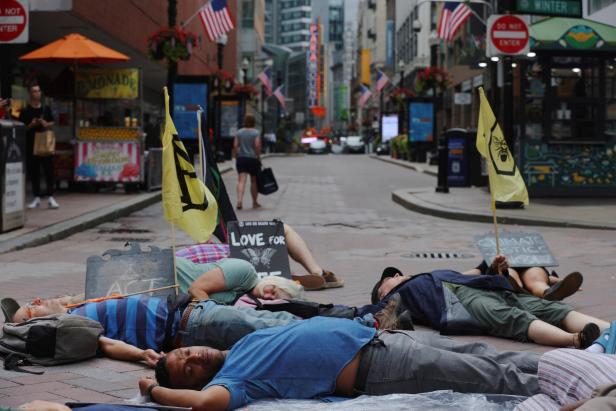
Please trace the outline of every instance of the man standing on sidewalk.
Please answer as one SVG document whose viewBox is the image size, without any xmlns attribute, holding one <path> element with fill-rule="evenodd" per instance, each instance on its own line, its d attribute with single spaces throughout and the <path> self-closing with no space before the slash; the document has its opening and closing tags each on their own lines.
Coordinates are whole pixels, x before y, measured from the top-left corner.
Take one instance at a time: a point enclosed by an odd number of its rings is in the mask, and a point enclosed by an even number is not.
<svg viewBox="0 0 616 411">
<path fill-rule="evenodd" d="M 48 207 L 52 209 L 57 209 L 59 205 L 53 196 L 54 183 L 53 155 L 49 156 L 34 156 L 34 142 L 36 133 L 48 130 L 54 125 L 54 121 L 50 107 L 42 105 L 42 93 L 39 85 L 30 85 L 29 91 L 30 93 L 30 102 L 20 113 L 19 120 L 25 124 L 26 128 L 26 139 L 27 165 L 32 184 L 32 190 L 34 197 L 33 201 L 28 206 L 29 210 L 40 206 L 40 167 L 42 166 L 45 174 L 46 182 L 46 189 L 48 197 Z"/>
</svg>

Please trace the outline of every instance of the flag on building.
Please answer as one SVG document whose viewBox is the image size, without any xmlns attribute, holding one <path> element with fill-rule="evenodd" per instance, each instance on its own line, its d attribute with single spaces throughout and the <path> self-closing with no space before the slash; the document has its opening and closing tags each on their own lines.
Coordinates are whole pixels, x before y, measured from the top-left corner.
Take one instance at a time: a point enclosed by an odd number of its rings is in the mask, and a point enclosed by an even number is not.
<svg viewBox="0 0 616 411">
<path fill-rule="evenodd" d="M 527 190 L 523 179 L 505 140 L 504 136 L 481 86 L 479 90 L 480 98 L 480 107 L 476 141 L 476 146 L 481 155 L 486 158 L 491 196 L 497 205 L 512 207 L 528 205 L 529 201 Z"/>
<path fill-rule="evenodd" d="M 215 197 L 218 207 L 218 214 L 217 223 L 214 234 L 220 242 L 227 243 L 228 239 L 227 222 L 238 220 L 230 200 L 223 180 L 214 157 L 210 142 L 207 138 L 203 138 L 202 128 L 203 110 L 197 111 L 198 127 L 198 136 L 200 148 L 201 162 L 201 180 Z"/>
<path fill-rule="evenodd" d="M 216 41 L 219 37 L 235 28 L 235 24 L 227 4 L 227 0 L 210 0 L 199 12 L 199 17 L 209 38 L 212 42 Z"/>
<path fill-rule="evenodd" d="M 183 230 L 198 243 L 208 241 L 217 224 L 218 206 L 212 194 L 197 176 L 189 156 L 179 137 L 169 112 L 169 95 L 165 86 L 164 90 L 165 106 L 165 123 L 161 138 L 163 149 L 163 156 L 162 200 L 165 219 Z"/>
<path fill-rule="evenodd" d="M 381 92 L 382 89 L 389 83 L 389 79 L 387 75 L 381 71 L 377 69 L 377 73 L 376 90 L 377 92 Z"/>
<path fill-rule="evenodd" d="M 286 104 L 284 92 L 284 85 L 280 85 L 273 93 L 279 102 L 284 112 L 286 113 Z"/>
<path fill-rule="evenodd" d="M 272 91 L 271 72 L 271 68 L 267 66 L 257 77 L 261 82 L 265 88 L 268 96 L 272 96 Z"/>
<path fill-rule="evenodd" d="M 359 99 L 358 101 L 358 105 L 361 110 L 368 100 L 372 95 L 372 93 L 369 88 L 362 84 L 360 87 L 361 94 Z"/>
<path fill-rule="evenodd" d="M 459 2 L 445 2 L 441 14 L 438 26 L 437 37 L 448 41 L 452 41 L 455 34 L 472 13 L 471 9 L 465 3 Z"/>
</svg>

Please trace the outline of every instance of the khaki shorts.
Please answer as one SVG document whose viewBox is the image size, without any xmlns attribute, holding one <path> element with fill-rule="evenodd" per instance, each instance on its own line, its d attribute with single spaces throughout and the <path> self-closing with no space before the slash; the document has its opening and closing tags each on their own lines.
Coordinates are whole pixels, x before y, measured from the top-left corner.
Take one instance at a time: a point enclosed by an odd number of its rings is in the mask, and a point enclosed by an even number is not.
<svg viewBox="0 0 616 411">
<path fill-rule="evenodd" d="M 570 305 L 557 301 L 549 301 L 531 295 L 517 293 L 505 290 L 487 290 L 477 289 L 461 285 L 456 291 L 456 295 L 472 316 L 476 319 L 487 334 L 494 336 L 509 338 L 524 342 L 528 341 L 528 329 L 531 322 L 539 319 L 557 327 L 561 328 L 563 319 L 574 309 Z"/>
</svg>

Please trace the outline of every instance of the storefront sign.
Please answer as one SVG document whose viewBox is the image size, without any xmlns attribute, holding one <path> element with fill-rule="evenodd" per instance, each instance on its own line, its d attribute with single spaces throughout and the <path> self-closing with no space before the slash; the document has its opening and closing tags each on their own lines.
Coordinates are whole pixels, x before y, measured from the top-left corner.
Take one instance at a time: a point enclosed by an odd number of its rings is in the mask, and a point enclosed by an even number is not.
<svg viewBox="0 0 616 411">
<path fill-rule="evenodd" d="M 27 43 L 29 40 L 29 0 L 0 0 L 0 43 Z"/>
<path fill-rule="evenodd" d="M 472 81 L 472 85 L 473 87 L 477 87 L 483 85 L 483 74 L 482 76 L 481 74 L 474 77 L 473 77 Z"/>
<path fill-rule="evenodd" d="M 81 69 L 76 70 L 76 88 L 77 96 L 81 98 L 104 99 L 135 99 L 139 97 L 139 69 L 91 69 L 87 70 Z"/>
<path fill-rule="evenodd" d="M 307 67 L 308 83 L 307 81 L 308 93 L 308 106 L 310 107 L 319 105 L 318 96 L 318 73 L 319 51 L 319 31 L 318 24 L 310 24 L 310 34 Z"/>
<path fill-rule="evenodd" d="M 471 103 L 471 94 L 467 92 L 462 92 L 460 93 L 455 93 L 454 96 L 454 104 L 457 105 L 470 105 Z"/>
<path fill-rule="evenodd" d="M 500 55 L 512 55 L 525 54 L 530 51 L 529 30 L 530 19 L 529 16 L 503 15 L 493 15 L 488 18 L 487 31 L 489 38 L 488 44 L 486 50 L 486 55 L 489 57 Z"/>
<path fill-rule="evenodd" d="M 461 84 L 461 91 L 463 92 L 467 92 L 471 90 L 472 80 L 473 79 L 466 79 L 468 80 L 464 80 Z"/>
<path fill-rule="evenodd" d="M 410 127 L 409 142 L 428 142 L 433 141 L 433 130 L 434 114 L 433 103 L 429 102 L 409 102 L 409 123 Z"/>
<path fill-rule="evenodd" d="M 74 175 L 75 181 L 120 182 L 140 182 L 140 157 L 139 144 L 136 142 L 96 142 L 78 141 L 75 156 L 75 166 Z"/>
<path fill-rule="evenodd" d="M 582 0 L 516 0 L 514 13 L 537 15 L 544 15 L 552 17 L 571 17 L 582 18 Z"/>
</svg>

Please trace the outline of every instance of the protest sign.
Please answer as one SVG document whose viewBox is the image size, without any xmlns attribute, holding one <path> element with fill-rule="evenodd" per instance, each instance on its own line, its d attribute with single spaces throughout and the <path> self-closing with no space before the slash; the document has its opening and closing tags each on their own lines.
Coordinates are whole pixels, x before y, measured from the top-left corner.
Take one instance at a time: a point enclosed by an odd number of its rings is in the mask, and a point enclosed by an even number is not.
<svg viewBox="0 0 616 411">
<path fill-rule="evenodd" d="M 510 268 L 540 266 L 546 267 L 559 265 L 551 253 L 541 234 L 535 233 L 509 232 L 505 231 L 499 234 L 501 254 L 506 255 Z M 486 262 L 490 264 L 496 255 L 496 243 L 494 233 L 475 236 L 474 240 Z"/>
</svg>

